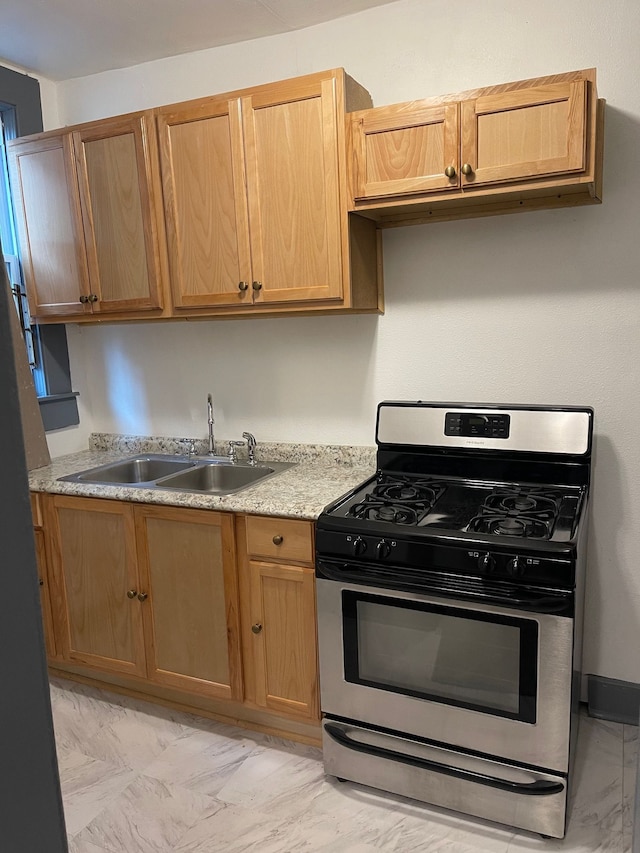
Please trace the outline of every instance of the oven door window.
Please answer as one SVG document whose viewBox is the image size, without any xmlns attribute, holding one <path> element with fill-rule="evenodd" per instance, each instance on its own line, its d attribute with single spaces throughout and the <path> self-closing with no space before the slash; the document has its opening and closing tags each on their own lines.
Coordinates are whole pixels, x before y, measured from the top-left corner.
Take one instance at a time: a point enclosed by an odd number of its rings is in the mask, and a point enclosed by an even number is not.
<svg viewBox="0 0 640 853">
<path fill-rule="evenodd" d="M 536 722 L 538 623 L 534 619 L 518 618 L 343 590 L 343 625 L 345 677 L 347 681 L 385 690 L 531 723 Z"/>
</svg>

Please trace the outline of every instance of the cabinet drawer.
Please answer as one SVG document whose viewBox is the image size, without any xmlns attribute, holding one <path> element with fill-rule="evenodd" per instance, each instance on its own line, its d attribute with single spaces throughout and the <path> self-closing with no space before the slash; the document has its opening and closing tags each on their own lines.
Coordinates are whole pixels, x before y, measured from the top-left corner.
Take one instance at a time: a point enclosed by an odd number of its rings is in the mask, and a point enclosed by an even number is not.
<svg viewBox="0 0 640 853">
<path fill-rule="evenodd" d="M 250 516 L 246 518 L 247 540 L 247 548 L 249 555 L 296 562 L 313 562 L 313 531 L 311 522 L 271 517 L 254 517 Z"/>
</svg>

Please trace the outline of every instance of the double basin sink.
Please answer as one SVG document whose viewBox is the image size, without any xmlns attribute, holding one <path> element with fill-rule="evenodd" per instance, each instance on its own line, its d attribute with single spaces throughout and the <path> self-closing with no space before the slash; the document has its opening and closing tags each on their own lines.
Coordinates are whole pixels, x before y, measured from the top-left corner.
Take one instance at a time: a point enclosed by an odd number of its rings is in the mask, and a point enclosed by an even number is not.
<svg viewBox="0 0 640 853">
<path fill-rule="evenodd" d="M 250 464 L 230 461 L 222 457 L 203 457 L 191 458 L 160 454 L 139 454 L 134 457 L 110 463 L 59 478 L 63 481 L 92 484 L 118 485 L 151 489 L 174 490 L 203 494 L 225 495 L 238 492 L 258 482 L 290 468 L 295 463 L 275 462 Z"/>
</svg>

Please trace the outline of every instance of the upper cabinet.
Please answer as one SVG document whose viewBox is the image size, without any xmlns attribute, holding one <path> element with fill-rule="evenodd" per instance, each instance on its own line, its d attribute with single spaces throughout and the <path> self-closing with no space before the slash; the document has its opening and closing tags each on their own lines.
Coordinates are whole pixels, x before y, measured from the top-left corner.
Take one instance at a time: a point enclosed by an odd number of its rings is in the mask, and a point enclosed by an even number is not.
<svg viewBox="0 0 640 853">
<path fill-rule="evenodd" d="M 347 211 L 345 187 L 344 114 L 352 99 L 357 104 L 370 103 L 368 95 L 341 70 L 337 70 L 160 109 L 157 117 L 173 303 L 178 313 L 192 309 L 230 308 L 241 311 L 290 310 L 293 303 L 299 310 L 325 308 L 378 310 L 376 247 L 376 234 L 369 224 L 352 226 Z"/>
<path fill-rule="evenodd" d="M 21 251 L 21 258 L 31 314 L 37 319 L 56 318 L 60 316 L 73 318 L 90 310 L 88 299 L 90 291 L 71 134 L 60 133 L 28 140 L 18 139 L 8 145 L 13 194 Z"/>
<path fill-rule="evenodd" d="M 142 114 L 100 121 L 73 131 L 73 138 L 91 288 L 90 301 L 94 313 L 156 309 L 162 307 L 162 277 L 154 180 L 156 155 L 155 134 L 152 117 Z"/>
<path fill-rule="evenodd" d="M 299 314 L 383 311 L 380 227 L 601 201 L 603 102 L 597 96 L 594 68 L 373 109 L 369 94 L 340 68 L 301 77 L 19 139 L 8 146 L 27 290 L 32 314 L 40 322 Z"/>
<path fill-rule="evenodd" d="M 528 86 L 512 91 L 489 93 L 462 102 L 461 170 L 463 188 L 474 185 L 534 179 L 584 171 L 587 142 L 587 85 L 585 79 Z"/>
<path fill-rule="evenodd" d="M 21 253 L 31 313 L 38 321 L 54 318 L 86 319 L 105 313 L 149 311 L 162 308 L 162 255 L 158 220 L 159 204 L 153 182 L 158 169 L 154 123 L 149 114 L 137 114 L 88 124 L 62 133 L 42 134 L 28 140 L 18 139 L 9 144 L 11 179 L 16 206 Z"/>
<path fill-rule="evenodd" d="M 337 78 L 312 78 L 262 91 L 242 99 L 242 107 L 252 265 L 252 292 L 255 303 L 319 300 L 342 300 L 349 289 L 348 275 L 343 277 L 342 255 L 349 251 L 346 243 L 348 220 L 340 198 Z"/>
<path fill-rule="evenodd" d="M 251 302 L 250 288 L 251 268 L 243 161 L 239 99 L 212 98 L 192 105 L 186 104 L 160 110 L 157 117 L 159 137 L 167 240 L 173 303 L 177 309 L 199 308 L 233 304 L 240 305 Z"/>
<path fill-rule="evenodd" d="M 400 224 L 418 219 L 459 218 L 514 210 L 600 202 L 601 192 L 603 101 L 598 101 L 594 69 L 553 76 L 352 113 L 347 120 L 352 152 L 349 177 L 351 208 L 379 220 L 381 224 Z"/>
<path fill-rule="evenodd" d="M 459 107 L 457 103 L 433 106 L 419 101 L 367 110 L 352 114 L 350 121 L 353 136 L 352 195 L 356 201 L 421 193 L 445 192 L 458 189 L 460 182 L 456 165 L 459 154 Z"/>
</svg>

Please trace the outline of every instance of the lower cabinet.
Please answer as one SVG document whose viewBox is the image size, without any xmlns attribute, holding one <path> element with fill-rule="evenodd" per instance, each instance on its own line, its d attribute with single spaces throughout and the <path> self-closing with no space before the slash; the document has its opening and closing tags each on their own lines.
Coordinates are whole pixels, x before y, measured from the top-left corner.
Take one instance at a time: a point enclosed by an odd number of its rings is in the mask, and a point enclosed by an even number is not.
<svg viewBox="0 0 640 853">
<path fill-rule="evenodd" d="M 33 523 L 34 542 L 39 584 L 44 637 L 46 653 L 49 659 L 56 659 L 56 648 L 51 605 L 47 554 L 45 536 L 42 524 L 42 516 L 40 500 L 40 496 L 32 493 L 31 500 Z"/>
<path fill-rule="evenodd" d="M 135 526 L 132 506 L 122 502 L 55 496 L 49 502 L 49 518 L 45 523 L 50 527 L 52 547 L 51 573 L 54 591 L 53 601 L 61 653 L 63 660 L 118 673 L 141 676 L 146 674 L 141 592 L 136 563 Z"/>
<path fill-rule="evenodd" d="M 319 716 L 313 528 L 310 521 L 256 516 L 60 495 L 42 495 L 43 527 L 36 529 L 36 543 L 42 559 L 49 555 L 48 578 L 50 589 L 43 585 L 43 611 L 48 654 L 54 668 L 103 681 L 197 709 L 207 709 L 244 724 L 315 741 Z"/>
<path fill-rule="evenodd" d="M 48 506 L 52 542 L 56 611 L 63 660 L 145 679 L 200 694 L 231 699 L 242 699 L 238 612 L 232 515 L 161 507 L 136 506 L 119 501 L 53 496 Z"/>
<path fill-rule="evenodd" d="M 38 495 L 34 507 L 36 546 L 42 563 L 43 617 L 49 659 L 56 669 L 164 699 L 189 708 L 207 710 L 243 724 L 316 742 L 319 718 L 313 522 L 268 516 L 257 516 L 60 495 Z"/>
<path fill-rule="evenodd" d="M 319 720 L 315 587 L 313 563 L 313 527 L 310 522 L 270 517 L 247 516 L 245 520 L 246 538 L 246 554 L 245 569 L 249 590 L 248 612 L 250 627 L 248 643 L 253 672 L 254 700 L 257 705 L 274 712 L 305 718 L 310 721 Z"/>
<path fill-rule="evenodd" d="M 254 636 L 255 656 L 256 704 L 272 711 L 298 715 L 311 719 L 318 719 L 317 654 L 315 632 L 315 584 L 314 571 L 308 567 L 270 564 L 251 561 L 249 565 L 251 593 L 252 620 L 251 629 Z"/>
<path fill-rule="evenodd" d="M 143 608 L 143 616 L 148 678 L 158 683 L 195 693 L 235 700 L 242 700 L 242 678 L 233 515 L 163 507 L 135 506 L 136 535 L 141 588 L 148 597 Z"/>
</svg>

